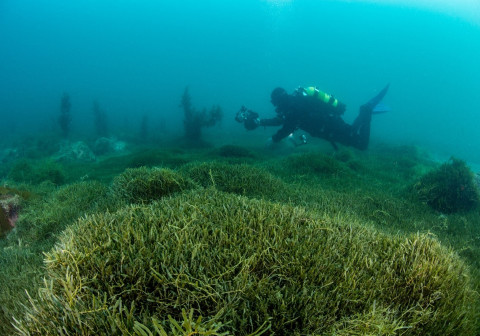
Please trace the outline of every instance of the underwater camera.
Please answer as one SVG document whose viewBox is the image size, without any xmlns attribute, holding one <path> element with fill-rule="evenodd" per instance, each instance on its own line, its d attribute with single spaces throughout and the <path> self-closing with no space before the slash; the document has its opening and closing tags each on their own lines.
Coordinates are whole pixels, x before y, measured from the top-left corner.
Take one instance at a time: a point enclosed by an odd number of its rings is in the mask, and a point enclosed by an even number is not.
<svg viewBox="0 0 480 336">
<path fill-rule="evenodd" d="M 235 120 L 240 123 L 244 123 L 245 128 L 248 130 L 252 130 L 258 127 L 260 122 L 259 118 L 259 114 L 253 111 L 248 109 L 244 106 L 242 106 L 235 116 Z"/>
</svg>

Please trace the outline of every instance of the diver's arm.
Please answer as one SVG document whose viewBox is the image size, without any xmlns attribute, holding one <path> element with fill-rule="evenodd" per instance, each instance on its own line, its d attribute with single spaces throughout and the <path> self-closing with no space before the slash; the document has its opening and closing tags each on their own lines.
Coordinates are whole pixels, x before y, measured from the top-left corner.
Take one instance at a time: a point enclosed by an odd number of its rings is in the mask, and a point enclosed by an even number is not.
<svg viewBox="0 0 480 336">
<path fill-rule="evenodd" d="M 261 126 L 280 126 L 283 124 L 284 120 L 283 118 L 279 117 L 274 117 L 276 118 L 264 119 L 260 119 L 259 124 Z"/>
<path fill-rule="evenodd" d="M 284 123 L 284 125 L 281 129 L 277 131 L 277 133 L 272 136 L 272 139 L 274 143 L 276 143 L 280 141 L 295 131 L 296 127 L 295 124 L 291 123 Z"/>
</svg>

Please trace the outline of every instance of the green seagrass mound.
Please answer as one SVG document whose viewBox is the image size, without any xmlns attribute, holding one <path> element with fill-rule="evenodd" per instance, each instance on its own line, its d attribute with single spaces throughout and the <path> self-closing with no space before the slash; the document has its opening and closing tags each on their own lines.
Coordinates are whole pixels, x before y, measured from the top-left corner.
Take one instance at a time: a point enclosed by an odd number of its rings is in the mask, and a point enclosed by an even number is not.
<svg viewBox="0 0 480 336">
<path fill-rule="evenodd" d="M 57 247 L 46 255 L 47 279 L 38 299 L 19 320 L 16 326 L 22 335 L 86 335 L 108 334 L 161 335 L 160 328 L 186 331 L 193 320 L 203 330 L 216 330 L 236 335 L 265 334 L 300 335 L 310 334 L 327 335 L 474 335 L 478 314 L 478 296 L 472 291 L 467 269 L 455 254 L 441 246 L 436 240 L 424 235 L 416 235 L 405 238 L 387 235 L 367 228 L 338 215 L 334 218 L 309 213 L 305 209 L 219 192 L 212 188 L 184 193 L 147 205 L 130 205 L 116 212 L 93 215 L 82 218 L 64 232 Z"/>
<path fill-rule="evenodd" d="M 22 215 L 19 220 L 16 230 L 12 234 L 11 239 L 15 240 L 19 239 L 25 242 L 46 245 L 51 248 L 56 240 L 55 236 L 61 233 L 65 227 L 74 221 L 79 217 L 87 213 L 92 213 L 96 211 L 104 211 L 108 206 L 108 188 L 99 182 L 93 181 L 86 181 L 63 186 L 57 189 L 45 199 L 36 201 L 30 206 L 22 211 Z"/>
<path fill-rule="evenodd" d="M 131 203 L 147 203 L 161 198 L 162 197 L 194 187 L 194 183 L 175 171 L 167 168 L 156 168 L 141 167 L 139 168 L 129 168 L 114 178 L 111 188 L 114 198 L 122 200 Z"/>
<path fill-rule="evenodd" d="M 36 185 L 47 181 L 57 185 L 61 185 L 65 183 L 65 173 L 63 167 L 56 162 L 49 160 L 30 160 L 24 159 L 16 162 L 11 169 L 7 177 L 10 180 L 19 183 L 26 183 Z"/>
<path fill-rule="evenodd" d="M 43 252 L 49 251 L 55 244 L 57 240 L 56 236 L 60 234 L 65 228 L 79 217 L 96 212 L 103 212 L 110 207 L 108 200 L 108 188 L 99 182 L 86 181 L 60 187 L 43 198 L 39 194 L 35 194 L 24 191 L 19 191 L 25 200 L 15 229 L 8 234 L 5 239 L 0 240 L 0 335 L 13 335 L 11 324 L 16 316 L 20 316 L 24 309 L 23 305 L 30 299 L 26 293 L 27 289 L 34 300 L 37 296 L 37 288 L 41 285 L 44 267 L 43 258 Z M 9 192 L 16 190 L 9 188 Z"/>
<path fill-rule="evenodd" d="M 419 181 L 413 186 L 413 190 L 419 199 L 425 202 L 433 209 L 447 214 L 459 212 L 464 212 L 472 210 L 479 205 L 479 191 L 475 181 L 473 173 L 463 160 L 452 158 L 450 160 L 439 167 L 421 177 Z"/>
<path fill-rule="evenodd" d="M 263 169 L 245 164 L 230 164 L 213 161 L 215 162 L 194 163 L 186 165 L 181 168 L 182 173 L 204 187 L 214 187 L 218 190 L 247 196 L 271 198 L 277 199 L 286 193 L 287 187 L 283 181 Z"/>
<path fill-rule="evenodd" d="M 289 156 L 285 161 L 286 166 L 296 174 L 314 174 L 330 176 L 335 175 L 344 175 L 349 173 L 349 168 L 339 158 L 319 153 L 309 152 L 307 153 L 297 154 Z"/>
<path fill-rule="evenodd" d="M 219 156 L 227 158 L 253 158 L 255 157 L 254 153 L 247 149 L 243 147 L 234 145 L 224 145 L 216 150 L 216 152 Z"/>
</svg>

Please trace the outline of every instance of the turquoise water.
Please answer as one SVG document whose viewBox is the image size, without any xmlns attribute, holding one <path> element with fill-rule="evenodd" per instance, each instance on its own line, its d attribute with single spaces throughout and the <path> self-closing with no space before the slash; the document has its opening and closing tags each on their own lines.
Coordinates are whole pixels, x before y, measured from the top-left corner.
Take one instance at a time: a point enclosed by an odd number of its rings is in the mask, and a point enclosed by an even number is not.
<svg viewBox="0 0 480 336">
<path fill-rule="evenodd" d="M 436 7 L 428 3 L 419 6 L 399 1 L 384 2 L 295 0 L 291 1 L 216 0 L 202 1 L 119 1 L 1 0 L 0 5 L 0 121 L 1 144 L 17 136 L 41 134 L 55 129 L 62 93 L 69 92 L 72 102 L 73 132 L 89 134 L 92 130 L 92 101 L 98 100 L 113 125 L 124 132 L 138 128 L 143 114 L 148 115 L 153 129 L 165 126 L 169 134 L 182 133 L 182 113 L 178 106 L 183 89 L 188 85 L 196 106 L 222 105 L 225 115 L 223 130 L 226 134 L 246 132 L 232 120 L 239 107 L 245 104 L 267 118 L 273 114 L 268 95 L 275 86 L 282 86 L 291 91 L 299 86 L 314 85 L 333 94 L 347 104 L 346 121 L 353 121 L 359 105 L 367 100 L 388 82 L 392 86 L 384 102 L 392 108 L 390 113 L 374 117 L 371 141 L 412 144 L 428 148 L 442 158 L 453 155 L 475 164 L 480 163 L 480 139 L 477 134 L 480 121 L 480 30 L 480 8 L 475 2 L 455 2 L 455 7 L 440 3 Z"/>
</svg>

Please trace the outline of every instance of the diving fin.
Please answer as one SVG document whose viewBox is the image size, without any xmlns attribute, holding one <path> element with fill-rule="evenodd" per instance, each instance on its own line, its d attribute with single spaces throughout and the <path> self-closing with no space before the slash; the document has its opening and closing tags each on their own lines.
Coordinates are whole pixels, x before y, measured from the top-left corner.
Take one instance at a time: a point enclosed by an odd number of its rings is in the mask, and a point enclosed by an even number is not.
<svg viewBox="0 0 480 336">
<path fill-rule="evenodd" d="M 379 114 L 389 112 L 391 110 L 390 107 L 387 106 L 381 103 L 379 103 L 373 108 L 372 113 L 373 114 Z"/>
<path fill-rule="evenodd" d="M 366 103 L 361 106 L 362 111 L 364 109 L 372 111 L 372 113 L 381 113 L 386 112 L 390 109 L 383 109 L 381 108 L 386 106 L 379 106 L 380 101 L 381 101 L 386 94 L 389 88 L 390 83 L 389 85 L 388 83 L 378 94 Z M 378 111 L 375 111 L 377 107 L 378 105 L 379 107 Z"/>
</svg>

